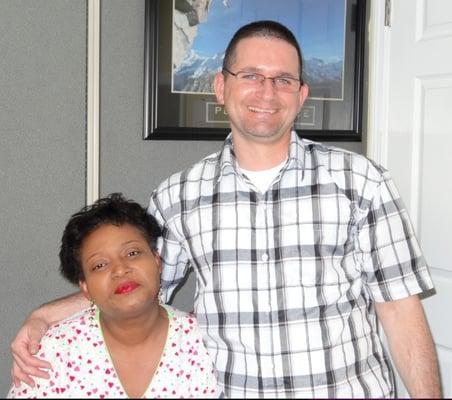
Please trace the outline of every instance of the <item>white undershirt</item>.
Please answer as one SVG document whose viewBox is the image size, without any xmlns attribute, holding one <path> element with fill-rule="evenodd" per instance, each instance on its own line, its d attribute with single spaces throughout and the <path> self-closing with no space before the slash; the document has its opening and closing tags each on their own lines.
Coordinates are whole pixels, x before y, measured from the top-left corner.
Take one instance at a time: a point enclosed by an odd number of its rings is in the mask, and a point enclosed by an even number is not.
<svg viewBox="0 0 452 400">
<path fill-rule="evenodd" d="M 264 170 L 252 171 L 244 169 L 237 165 L 239 171 L 243 174 L 258 188 L 261 193 L 265 193 L 268 189 L 287 161 L 287 157 L 283 162 L 276 166 L 269 169 Z"/>
</svg>

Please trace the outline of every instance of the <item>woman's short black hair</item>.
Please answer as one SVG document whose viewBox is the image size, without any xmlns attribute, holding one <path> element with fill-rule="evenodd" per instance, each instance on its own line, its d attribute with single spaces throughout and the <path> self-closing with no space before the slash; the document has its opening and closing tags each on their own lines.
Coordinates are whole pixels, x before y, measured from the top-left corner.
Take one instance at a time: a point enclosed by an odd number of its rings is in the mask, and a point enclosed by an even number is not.
<svg viewBox="0 0 452 400">
<path fill-rule="evenodd" d="M 83 241 L 89 234 L 102 225 L 111 224 L 118 226 L 128 224 L 140 230 L 152 249 L 156 252 L 157 240 L 162 234 L 162 230 L 154 217 L 147 213 L 146 209 L 134 201 L 126 200 L 121 193 L 113 193 L 108 196 L 97 200 L 94 204 L 84 207 L 78 212 L 72 215 L 67 224 L 64 230 L 59 254 L 60 260 L 60 271 L 65 278 L 72 283 L 78 284 L 79 280 L 84 280 L 84 276 L 80 258 L 80 251 Z"/>
</svg>

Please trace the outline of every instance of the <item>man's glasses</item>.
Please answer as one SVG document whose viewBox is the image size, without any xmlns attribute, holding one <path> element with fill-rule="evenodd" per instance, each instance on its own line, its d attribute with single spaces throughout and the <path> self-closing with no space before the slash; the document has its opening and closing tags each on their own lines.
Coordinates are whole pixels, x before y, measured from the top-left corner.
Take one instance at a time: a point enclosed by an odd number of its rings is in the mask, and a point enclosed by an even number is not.
<svg viewBox="0 0 452 400">
<path fill-rule="evenodd" d="M 302 84 L 303 84 L 301 80 L 291 77 L 286 76 L 268 77 L 258 73 L 242 71 L 238 71 L 236 74 L 224 67 L 223 70 L 233 76 L 238 80 L 240 84 L 246 85 L 252 87 L 259 87 L 263 85 L 266 79 L 271 80 L 274 88 L 279 91 L 284 92 L 294 92 L 299 91 Z"/>
</svg>

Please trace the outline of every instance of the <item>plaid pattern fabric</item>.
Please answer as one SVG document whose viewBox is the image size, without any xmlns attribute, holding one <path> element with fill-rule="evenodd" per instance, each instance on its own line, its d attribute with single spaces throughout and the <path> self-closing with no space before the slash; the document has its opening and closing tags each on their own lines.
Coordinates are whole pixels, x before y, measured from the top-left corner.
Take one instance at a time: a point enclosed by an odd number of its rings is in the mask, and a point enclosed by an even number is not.
<svg viewBox="0 0 452 400">
<path fill-rule="evenodd" d="M 237 172 L 231 138 L 226 139 L 223 149 L 182 172 L 174 174 L 157 188 L 151 196 L 149 210 L 165 227 L 164 239 L 160 245 L 163 263 L 162 284 L 163 301 L 167 301 L 190 267 L 194 269 L 197 283 L 194 308 L 206 345 L 218 371 L 218 378 L 227 397 L 390 397 L 394 395 L 392 370 L 377 333 L 377 319 L 371 303 L 400 299 L 434 287 L 405 209 L 387 171 L 360 155 L 301 139 L 292 132 L 288 161 L 265 194 L 258 192 L 246 177 Z"/>
</svg>

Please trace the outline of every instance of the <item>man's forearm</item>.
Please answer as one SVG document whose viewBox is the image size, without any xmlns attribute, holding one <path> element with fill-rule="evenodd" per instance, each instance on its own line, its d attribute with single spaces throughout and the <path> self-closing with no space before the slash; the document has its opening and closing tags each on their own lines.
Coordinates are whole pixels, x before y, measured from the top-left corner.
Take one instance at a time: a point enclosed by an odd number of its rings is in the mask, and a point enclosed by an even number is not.
<svg viewBox="0 0 452 400">
<path fill-rule="evenodd" d="M 392 358 L 411 398 L 441 398 L 441 391 L 436 353 L 430 331 L 420 302 L 416 295 L 410 298 L 376 305 L 377 313 L 385 331 L 388 341 Z"/>
<path fill-rule="evenodd" d="M 27 320 L 34 319 L 40 319 L 46 322 L 49 326 L 62 320 L 88 307 L 90 303 L 83 295 L 80 291 L 67 296 L 44 304 L 30 314 Z"/>
</svg>

